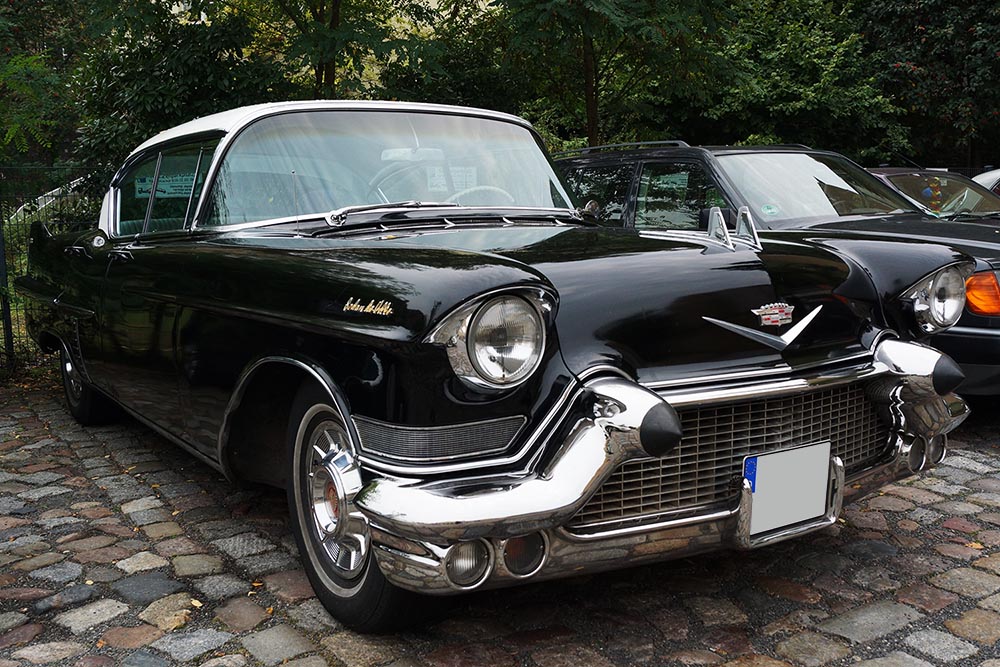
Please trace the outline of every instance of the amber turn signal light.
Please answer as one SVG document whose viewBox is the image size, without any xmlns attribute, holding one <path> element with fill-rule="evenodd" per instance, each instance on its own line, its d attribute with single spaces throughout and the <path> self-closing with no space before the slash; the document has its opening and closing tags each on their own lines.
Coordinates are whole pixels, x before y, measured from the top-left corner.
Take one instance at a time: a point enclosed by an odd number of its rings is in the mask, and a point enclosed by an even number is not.
<svg viewBox="0 0 1000 667">
<path fill-rule="evenodd" d="M 971 312 L 982 315 L 995 316 L 1000 316 L 1000 287 L 996 275 L 993 271 L 974 273 L 966 282 L 967 306 Z"/>
</svg>

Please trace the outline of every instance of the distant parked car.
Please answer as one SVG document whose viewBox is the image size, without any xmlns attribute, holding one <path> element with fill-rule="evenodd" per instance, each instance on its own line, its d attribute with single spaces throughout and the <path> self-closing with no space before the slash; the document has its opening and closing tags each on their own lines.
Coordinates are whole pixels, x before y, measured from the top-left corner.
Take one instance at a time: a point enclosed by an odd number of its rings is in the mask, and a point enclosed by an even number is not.
<svg viewBox="0 0 1000 667">
<path fill-rule="evenodd" d="M 597 216 L 601 224 L 621 226 L 647 232 L 674 230 L 710 231 L 712 207 L 718 207 L 730 231 L 735 229 L 740 210 L 761 229 L 763 238 L 812 238 L 815 231 L 855 238 L 909 239 L 950 244 L 978 258 L 976 273 L 967 280 L 967 305 L 958 326 L 931 339 L 931 343 L 960 362 L 966 377 L 959 391 L 969 394 L 1000 394 L 1000 284 L 997 272 L 1000 267 L 1000 226 L 967 215 L 948 221 L 930 216 L 926 211 L 842 155 L 801 146 L 721 147 L 693 147 L 681 142 L 589 148 L 557 156 L 556 164 L 580 203 L 595 199 L 599 204 Z M 883 267 L 868 265 L 869 271 L 881 271 Z"/>
<path fill-rule="evenodd" d="M 975 181 L 957 173 L 933 170 L 920 170 L 905 168 L 874 168 L 869 171 L 922 209 L 937 217 L 951 220 L 972 221 L 985 218 L 995 218 L 994 222 L 1000 222 L 1000 198 L 996 195 Z"/>
<path fill-rule="evenodd" d="M 995 193 L 1000 195 L 1000 169 L 989 170 L 973 177 L 976 182 Z"/>
</svg>

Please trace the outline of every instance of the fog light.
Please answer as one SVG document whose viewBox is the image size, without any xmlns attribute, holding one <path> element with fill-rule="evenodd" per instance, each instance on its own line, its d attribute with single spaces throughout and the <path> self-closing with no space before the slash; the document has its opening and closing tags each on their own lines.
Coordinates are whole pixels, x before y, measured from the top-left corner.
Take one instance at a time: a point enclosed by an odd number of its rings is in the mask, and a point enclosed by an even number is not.
<svg viewBox="0 0 1000 667">
<path fill-rule="evenodd" d="M 450 549 L 446 557 L 446 568 L 449 579 L 458 586 L 465 587 L 473 586 L 481 582 L 485 577 L 490 567 L 491 553 L 488 544 L 483 541 L 473 541 L 456 544 Z"/>
<path fill-rule="evenodd" d="M 529 576 L 537 572 L 543 563 L 546 551 L 546 543 L 544 537 L 541 533 L 534 533 L 529 535 L 510 539 L 505 542 L 503 550 L 504 565 L 511 574 L 521 577 Z"/>
</svg>

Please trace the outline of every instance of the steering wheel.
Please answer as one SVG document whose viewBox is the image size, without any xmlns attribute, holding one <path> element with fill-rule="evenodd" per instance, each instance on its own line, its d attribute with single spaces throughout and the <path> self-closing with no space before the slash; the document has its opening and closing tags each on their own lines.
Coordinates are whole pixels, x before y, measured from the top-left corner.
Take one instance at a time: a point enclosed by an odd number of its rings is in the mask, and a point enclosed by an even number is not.
<svg viewBox="0 0 1000 667">
<path fill-rule="evenodd" d="M 970 190 L 966 187 L 963 191 L 941 206 L 940 212 L 962 212 L 961 210 L 968 198 Z"/>
<path fill-rule="evenodd" d="M 479 192 L 492 192 L 506 198 L 510 204 L 514 204 L 516 200 L 509 192 L 499 187 L 488 185 L 471 186 L 454 194 L 445 199 L 445 202 L 451 203 L 456 201 L 468 194 Z"/>
</svg>

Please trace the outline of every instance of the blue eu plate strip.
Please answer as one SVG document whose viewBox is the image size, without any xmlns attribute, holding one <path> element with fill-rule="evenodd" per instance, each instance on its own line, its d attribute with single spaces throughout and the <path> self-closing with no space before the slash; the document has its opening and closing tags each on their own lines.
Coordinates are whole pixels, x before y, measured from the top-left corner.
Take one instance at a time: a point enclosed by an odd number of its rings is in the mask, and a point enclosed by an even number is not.
<svg viewBox="0 0 1000 667">
<path fill-rule="evenodd" d="M 752 492 L 756 492 L 757 457 L 748 457 L 744 462 L 744 469 L 743 473 L 745 478 L 750 482 Z"/>
</svg>

